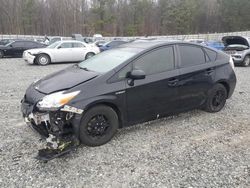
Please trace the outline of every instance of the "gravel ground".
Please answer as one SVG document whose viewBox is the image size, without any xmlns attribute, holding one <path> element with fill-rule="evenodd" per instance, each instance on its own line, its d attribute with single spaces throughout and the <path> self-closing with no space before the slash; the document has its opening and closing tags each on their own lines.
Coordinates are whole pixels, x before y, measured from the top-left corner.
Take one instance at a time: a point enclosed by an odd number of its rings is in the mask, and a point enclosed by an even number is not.
<svg viewBox="0 0 250 188">
<path fill-rule="evenodd" d="M 20 59 L 1 59 L 0 64 L 0 126 L 0 187 L 250 187 L 250 89 L 249 85 L 250 75 L 250 68 L 236 68 L 238 79 L 237 87 L 233 97 L 229 99 L 224 110 L 216 114 L 211 114 L 197 110 L 175 116 L 120 130 L 113 140 L 104 146 L 93 148 L 81 146 L 76 151 L 47 163 L 40 162 L 34 159 L 38 148 L 42 143 L 38 135 L 25 125 L 22 119 L 20 111 L 20 101 L 28 85 L 35 80 L 55 71 L 70 65 L 68 64 L 59 64 L 43 67 L 27 65 Z"/>
</svg>

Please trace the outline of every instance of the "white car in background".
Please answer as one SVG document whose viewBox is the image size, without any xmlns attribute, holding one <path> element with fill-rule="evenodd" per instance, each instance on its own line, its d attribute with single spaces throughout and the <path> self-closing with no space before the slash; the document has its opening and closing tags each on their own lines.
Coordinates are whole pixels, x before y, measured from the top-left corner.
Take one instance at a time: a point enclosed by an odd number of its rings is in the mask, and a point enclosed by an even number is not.
<svg viewBox="0 0 250 188">
<path fill-rule="evenodd" d="M 73 40 L 68 40 L 70 41 L 60 41 L 56 42 L 45 48 L 37 49 L 26 50 L 23 54 L 23 58 L 26 62 L 30 64 L 47 65 L 51 63 L 60 62 L 77 62 L 82 61 L 91 57 L 99 53 L 100 52 L 99 48 L 94 45 L 84 43 L 84 42 L 77 41 Z"/>
</svg>

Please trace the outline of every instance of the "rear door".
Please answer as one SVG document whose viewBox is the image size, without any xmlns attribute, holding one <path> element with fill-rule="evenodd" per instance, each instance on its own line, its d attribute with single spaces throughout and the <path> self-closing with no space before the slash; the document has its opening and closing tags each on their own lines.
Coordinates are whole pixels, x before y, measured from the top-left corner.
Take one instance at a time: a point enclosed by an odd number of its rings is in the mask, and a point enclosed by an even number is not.
<svg viewBox="0 0 250 188">
<path fill-rule="evenodd" d="M 71 50 L 73 50 L 72 54 L 73 52 L 74 56 L 73 60 L 76 61 L 83 61 L 85 58 L 87 50 L 86 46 L 82 43 L 80 42 L 74 42 L 73 45 L 73 49 Z"/>
<path fill-rule="evenodd" d="M 207 91 L 212 88 L 215 75 L 215 67 L 212 60 L 208 56 L 203 47 L 196 45 L 182 44 L 177 45 L 179 62 L 180 73 L 178 87 L 179 85 L 179 90 L 180 100 L 179 98 L 180 106 L 180 111 L 183 111 L 197 107 L 204 103 L 207 97 Z M 216 57 L 216 52 L 211 50 L 211 53 L 214 53 Z"/>
<path fill-rule="evenodd" d="M 165 46 L 167 47 L 162 47 L 149 52 L 136 60 L 132 64 L 132 69 L 138 69 L 143 70 L 146 74 L 146 78 L 142 80 L 135 80 L 133 87 L 128 84 L 129 79 L 125 81 L 127 86 L 126 91 L 127 113 L 129 124 L 133 124 L 141 122 L 158 118 L 165 114 L 173 113 L 176 109 L 178 104 L 177 102 L 178 98 L 178 88 L 176 84 L 179 73 L 177 69 L 175 69 L 175 55 L 173 46 Z"/>
</svg>

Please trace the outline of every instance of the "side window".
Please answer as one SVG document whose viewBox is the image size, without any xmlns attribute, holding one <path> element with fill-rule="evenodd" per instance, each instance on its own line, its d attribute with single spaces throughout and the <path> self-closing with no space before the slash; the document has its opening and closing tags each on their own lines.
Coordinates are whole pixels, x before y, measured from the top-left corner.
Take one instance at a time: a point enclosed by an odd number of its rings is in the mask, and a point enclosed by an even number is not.
<svg viewBox="0 0 250 188">
<path fill-rule="evenodd" d="M 86 47 L 81 43 L 73 43 L 73 47 L 76 48 L 81 48 Z"/>
<path fill-rule="evenodd" d="M 179 48 L 181 60 L 181 67 L 188 67 L 203 64 L 206 62 L 205 57 L 205 55 L 202 49 L 202 48 L 190 45 L 179 45 Z"/>
<path fill-rule="evenodd" d="M 68 43 L 63 43 L 59 46 L 62 48 L 72 48 L 72 43 L 66 42 Z"/>
<path fill-rule="evenodd" d="M 112 47 L 116 46 L 116 42 L 114 40 L 113 42 L 111 42 L 107 45 L 111 47 Z"/>
<path fill-rule="evenodd" d="M 130 64 L 128 65 L 121 70 L 118 74 L 118 78 L 116 79 L 122 79 L 126 77 L 128 72 L 130 72 L 132 69 L 132 65 Z"/>
<path fill-rule="evenodd" d="M 154 74 L 171 70 L 175 69 L 174 68 L 174 52 L 173 47 L 163 47 L 150 52 L 137 60 L 134 62 L 133 67 L 134 69 L 138 69 L 142 70 L 148 75 Z"/>
<path fill-rule="evenodd" d="M 24 47 L 24 43 L 22 42 L 17 41 L 17 42 L 12 43 L 11 45 L 16 48 L 23 47 Z"/>
<path fill-rule="evenodd" d="M 215 51 L 205 48 L 204 49 L 209 58 L 208 62 L 212 61 L 216 61 L 217 57 L 217 53 Z"/>
<path fill-rule="evenodd" d="M 115 47 L 120 45 L 124 43 L 123 41 L 113 41 L 110 43 L 109 44 L 110 47 Z"/>
<path fill-rule="evenodd" d="M 24 47 L 29 48 L 36 47 L 36 44 L 32 42 L 24 42 Z"/>
</svg>

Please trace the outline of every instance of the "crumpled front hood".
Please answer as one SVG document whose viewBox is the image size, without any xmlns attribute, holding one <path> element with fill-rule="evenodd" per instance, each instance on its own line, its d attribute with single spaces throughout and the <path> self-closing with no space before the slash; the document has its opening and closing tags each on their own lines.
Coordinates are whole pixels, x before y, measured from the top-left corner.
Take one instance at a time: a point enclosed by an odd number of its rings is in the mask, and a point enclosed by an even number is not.
<svg viewBox="0 0 250 188">
<path fill-rule="evenodd" d="M 47 94 L 49 94 L 58 91 L 66 90 L 85 82 L 89 81 L 97 77 L 99 74 L 96 72 L 85 71 L 85 70 L 79 68 L 75 65 L 73 66 L 45 77 L 35 83 L 34 84 L 35 89 L 42 93 Z"/>
<path fill-rule="evenodd" d="M 46 48 L 38 48 L 34 49 L 30 49 L 25 51 L 28 52 L 32 54 L 37 54 L 44 51 Z"/>
</svg>

